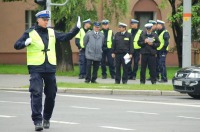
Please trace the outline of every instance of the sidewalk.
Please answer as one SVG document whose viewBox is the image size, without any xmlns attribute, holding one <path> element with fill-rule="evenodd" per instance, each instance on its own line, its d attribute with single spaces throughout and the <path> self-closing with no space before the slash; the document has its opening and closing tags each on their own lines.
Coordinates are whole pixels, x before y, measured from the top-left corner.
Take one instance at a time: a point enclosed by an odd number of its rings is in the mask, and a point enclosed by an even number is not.
<svg viewBox="0 0 200 132">
<path fill-rule="evenodd" d="M 184 95 L 174 91 L 169 91 L 151 90 L 120 90 L 104 89 L 100 89 L 74 88 L 58 88 L 58 92 L 74 93 L 83 94 L 118 94 L 139 95 Z M 0 74 L 0 90 L 13 90 L 28 91 L 28 89 L 21 88 L 22 86 L 26 86 L 29 85 L 29 75 L 14 75 L 4 74 Z M 84 83 L 84 79 L 78 79 L 78 77 L 72 77 L 60 76 L 56 76 L 57 82 L 79 83 Z M 97 81 L 99 83 L 113 83 L 116 81 L 113 79 L 109 79 L 111 78 L 105 79 L 98 78 Z M 139 79 L 135 80 L 128 80 L 128 84 L 140 84 L 140 83 Z M 171 80 L 169 80 L 168 83 L 163 84 L 165 85 L 172 85 Z M 145 83 L 147 84 L 151 84 L 150 80 Z"/>
</svg>

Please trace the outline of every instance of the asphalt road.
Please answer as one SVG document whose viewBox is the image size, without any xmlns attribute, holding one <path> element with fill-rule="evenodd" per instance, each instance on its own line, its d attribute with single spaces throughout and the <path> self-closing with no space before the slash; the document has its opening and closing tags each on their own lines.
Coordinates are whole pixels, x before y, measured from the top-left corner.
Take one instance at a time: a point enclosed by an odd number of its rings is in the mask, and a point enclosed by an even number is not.
<svg viewBox="0 0 200 132">
<path fill-rule="evenodd" d="M 53 116 L 51 120 L 51 125 L 49 130 L 43 130 L 50 132 L 121 132 L 125 131 L 138 132 L 198 132 L 200 128 L 199 121 L 200 123 L 200 104 L 199 100 L 195 100 L 187 96 L 141 96 L 119 95 L 105 95 L 69 94 L 63 94 L 57 94 L 56 103 Z M 31 120 L 30 101 L 29 94 L 28 92 L 0 91 L 0 132 L 34 132 L 34 128 L 33 124 Z"/>
</svg>

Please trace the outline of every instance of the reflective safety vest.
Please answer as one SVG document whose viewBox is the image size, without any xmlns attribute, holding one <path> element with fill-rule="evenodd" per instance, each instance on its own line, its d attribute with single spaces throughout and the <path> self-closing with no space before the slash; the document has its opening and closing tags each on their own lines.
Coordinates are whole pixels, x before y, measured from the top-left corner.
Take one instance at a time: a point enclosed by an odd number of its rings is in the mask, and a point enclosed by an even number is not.
<svg viewBox="0 0 200 132">
<path fill-rule="evenodd" d="M 76 36 L 75 38 L 79 38 L 80 40 L 80 44 L 81 48 L 84 48 L 84 37 L 86 33 L 85 32 L 83 28 L 81 28 L 79 32 Z M 88 31 L 90 31 L 89 29 Z"/>
<path fill-rule="evenodd" d="M 158 39 L 159 37 L 160 45 L 157 49 L 157 50 L 161 50 L 163 48 L 165 41 L 163 37 L 164 33 L 169 31 L 166 30 L 162 31 L 163 32 L 159 35 Z M 168 52 L 169 48 L 169 44 L 166 49 Z"/>
<path fill-rule="evenodd" d="M 139 29 L 136 34 L 133 41 L 134 49 L 139 49 L 142 48 L 138 45 L 138 41 L 142 32 L 143 31 Z M 128 32 L 131 33 L 131 29 L 129 29 Z"/>
<path fill-rule="evenodd" d="M 107 48 L 110 48 L 108 49 L 112 48 L 112 35 L 113 31 L 112 30 L 108 30 L 107 41 Z M 100 31 L 104 34 L 103 30 Z"/>
<path fill-rule="evenodd" d="M 32 30 L 29 34 L 29 36 L 32 40 L 31 44 L 28 46 L 27 47 L 27 65 L 42 65 L 45 61 L 45 56 L 47 52 L 47 57 L 50 64 L 55 65 L 56 65 L 56 59 L 55 44 L 56 40 L 55 38 L 55 34 L 53 29 L 48 28 L 48 35 L 49 39 L 48 46 L 48 50 L 47 48 L 45 52 L 44 45 L 44 44 L 41 37 L 39 35 L 35 30 Z"/>
</svg>

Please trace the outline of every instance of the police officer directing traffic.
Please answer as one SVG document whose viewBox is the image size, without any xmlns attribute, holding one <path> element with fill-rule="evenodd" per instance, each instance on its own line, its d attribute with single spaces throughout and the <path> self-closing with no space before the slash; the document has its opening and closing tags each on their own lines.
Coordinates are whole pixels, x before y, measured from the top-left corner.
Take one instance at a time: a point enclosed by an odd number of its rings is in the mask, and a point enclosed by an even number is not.
<svg viewBox="0 0 200 132">
<path fill-rule="evenodd" d="M 86 63 L 87 63 L 85 55 L 84 39 L 85 34 L 89 31 L 90 31 L 91 24 L 91 20 L 89 19 L 85 20 L 83 22 L 84 25 L 83 28 L 81 28 L 79 32 L 76 36 L 75 38 L 75 42 L 79 50 L 79 68 L 80 70 L 79 79 L 84 79 L 86 75 Z"/>
<path fill-rule="evenodd" d="M 131 63 L 128 63 L 129 75 L 129 79 L 135 80 L 136 78 L 137 73 L 138 69 L 138 66 L 140 58 L 140 51 L 141 47 L 138 45 L 138 41 L 141 34 L 142 34 L 142 30 L 138 28 L 139 21 L 134 19 L 131 19 L 131 29 L 128 30 L 128 32 L 132 34 L 133 39 L 134 51 L 132 59 L 134 63 L 133 68 L 132 67 L 132 60 Z"/>
<path fill-rule="evenodd" d="M 149 23 L 147 23 L 146 25 L 145 23 L 146 31 L 141 35 L 138 43 L 141 47 L 141 67 L 140 78 L 140 82 L 141 84 L 145 84 L 146 80 L 146 71 L 147 65 L 148 65 L 150 72 L 151 83 L 154 84 L 156 84 L 156 59 L 157 47 L 159 47 L 160 43 L 157 34 L 156 34 L 152 32 L 152 28 L 153 24 Z"/>
<path fill-rule="evenodd" d="M 161 74 L 161 80 L 158 81 L 162 83 L 168 82 L 167 76 L 166 63 L 166 58 L 168 51 L 169 42 L 170 36 L 168 32 L 165 28 L 164 23 L 165 25 L 165 22 L 160 20 L 157 20 L 157 33 L 159 37 L 160 42 L 160 46 L 156 49 L 158 50 L 157 57 L 158 61 L 157 70 L 157 78 L 159 78 L 159 74 Z"/>
<path fill-rule="evenodd" d="M 47 9 L 39 12 L 35 15 L 37 19 L 36 25 L 27 30 L 19 40 L 15 43 L 14 48 L 18 50 L 25 48 L 27 48 L 27 63 L 30 76 L 30 85 L 29 90 L 31 94 L 31 101 L 32 119 L 34 123 L 35 127 L 35 131 L 40 131 L 44 129 L 42 128 L 48 129 L 50 126 L 50 120 L 54 108 L 55 100 L 57 89 L 55 74 L 56 70 L 56 56 L 55 47 L 56 41 L 67 41 L 71 39 L 79 32 L 81 25 L 79 16 L 78 20 L 77 25 L 71 32 L 67 33 L 62 33 L 58 32 L 51 28 L 47 27 L 48 22 L 50 17 L 50 13 Z M 43 115 L 42 114 L 42 103 L 43 85 L 44 81 L 44 91 L 45 97 Z M 43 125 L 41 124 L 43 120 Z"/>
<path fill-rule="evenodd" d="M 113 32 L 110 28 L 109 30 L 109 20 L 102 20 L 102 31 L 101 31 L 104 35 L 104 39 L 103 50 L 101 63 L 102 73 L 102 79 L 106 79 L 107 78 L 106 67 L 106 58 L 108 63 L 109 69 L 109 71 L 112 79 L 116 78 L 115 77 L 115 70 L 114 63 L 111 53 L 112 55 L 111 51 L 113 40 Z"/>
<path fill-rule="evenodd" d="M 128 67 L 126 63 L 125 65 L 125 61 L 124 57 L 127 53 L 129 54 L 129 58 L 132 58 L 133 50 L 133 42 L 132 35 L 126 31 L 126 29 L 127 25 L 124 23 L 119 23 L 119 32 L 116 33 L 114 37 L 113 45 L 112 46 L 112 57 L 115 58 L 116 64 L 116 73 L 115 82 L 116 84 L 120 84 L 121 78 L 121 64 L 123 68 L 122 82 L 123 84 L 127 84 L 128 78 Z"/>
</svg>

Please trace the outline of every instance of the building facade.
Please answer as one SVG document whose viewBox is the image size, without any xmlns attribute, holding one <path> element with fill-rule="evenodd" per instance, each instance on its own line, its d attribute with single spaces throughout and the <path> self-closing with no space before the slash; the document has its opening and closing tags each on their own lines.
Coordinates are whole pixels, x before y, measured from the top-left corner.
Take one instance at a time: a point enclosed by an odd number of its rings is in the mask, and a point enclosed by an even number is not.
<svg viewBox="0 0 200 132">
<path fill-rule="evenodd" d="M 19 37 L 23 34 L 25 30 L 33 25 L 36 21 L 34 16 L 36 12 L 37 6 L 34 2 L 34 0 L 28 0 L 25 2 L 20 1 L 16 2 L 0 2 L 0 16 L 1 20 L 0 29 L 0 64 L 26 64 L 26 49 L 18 51 L 13 48 L 14 44 Z M 169 32 L 171 37 L 170 40 L 170 46 L 171 48 L 175 47 L 172 31 L 169 23 L 167 19 L 171 14 L 170 5 L 166 5 L 166 8 L 162 9 L 158 9 L 158 5 L 160 5 L 162 0 L 129 0 L 129 6 L 128 15 L 120 21 L 129 25 L 130 19 L 134 18 L 140 20 L 140 28 L 144 30 L 144 24 L 150 19 L 160 19 L 166 22 L 166 27 Z M 178 66 L 178 60 L 176 52 L 170 52 L 167 56 L 167 66 Z M 75 44 L 74 40 L 71 40 L 71 44 L 73 53 L 73 60 L 74 64 L 78 64 L 78 50 Z M 98 18 L 100 22 L 103 18 L 104 20 L 103 11 L 103 4 L 104 0 L 102 0 L 97 7 L 98 7 Z M 114 19 L 110 25 L 110 28 L 117 32 L 118 28 Z"/>
</svg>

